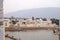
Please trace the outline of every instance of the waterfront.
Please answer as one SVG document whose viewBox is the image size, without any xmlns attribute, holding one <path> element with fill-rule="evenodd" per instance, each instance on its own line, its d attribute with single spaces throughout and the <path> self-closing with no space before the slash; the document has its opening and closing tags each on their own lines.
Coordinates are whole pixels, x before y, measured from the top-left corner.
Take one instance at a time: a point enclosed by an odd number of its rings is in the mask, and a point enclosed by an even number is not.
<svg viewBox="0 0 60 40">
<path fill-rule="evenodd" d="M 19 39 L 20 38 L 22 40 L 58 40 L 59 39 L 58 35 L 55 35 L 52 30 L 36 30 L 34 31 L 17 31 L 13 32 L 9 31 L 6 31 L 6 34 L 10 35 L 8 36 L 13 36 Z M 8 38 L 7 38 L 4 40 L 13 40 Z"/>
</svg>

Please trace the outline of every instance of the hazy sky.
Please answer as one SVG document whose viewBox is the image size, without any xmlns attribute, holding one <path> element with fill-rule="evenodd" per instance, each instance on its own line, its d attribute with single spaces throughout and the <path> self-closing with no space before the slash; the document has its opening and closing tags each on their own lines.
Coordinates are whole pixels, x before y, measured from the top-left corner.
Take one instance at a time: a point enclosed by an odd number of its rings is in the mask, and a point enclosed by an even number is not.
<svg viewBox="0 0 60 40">
<path fill-rule="evenodd" d="M 13 11 L 23 10 L 35 8 L 48 7 L 60 7 L 60 0 L 4 0 L 4 13 L 15 12 Z"/>
</svg>

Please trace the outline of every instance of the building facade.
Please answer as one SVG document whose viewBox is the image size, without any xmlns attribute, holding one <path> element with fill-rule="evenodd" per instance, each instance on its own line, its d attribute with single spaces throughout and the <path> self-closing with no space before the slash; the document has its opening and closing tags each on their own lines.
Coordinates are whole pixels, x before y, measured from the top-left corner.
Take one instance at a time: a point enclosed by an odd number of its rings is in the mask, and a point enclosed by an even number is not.
<svg viewBox="0 0 60 40">
<path fill-rule="evenodd" d="M 24 20 L 26 19 L 17 19 L 19 20 L 15 19 L 11 19 L 11 21 L 8 17 L 7 19 L 4 19 L 4 27 L 10 27 L 10 25 L 12 25 L 22 27 L 51 27 L 58 26 L 56 24 L 52 24 L 52 21 L 49 19 L 48 19 L 45 21 L 44 21 L 41 19 L 35 20 L 37 19 L 32 20 L 31 18 Z M 16 24 L 13 24 L 14 23 Z"/>
</svg>

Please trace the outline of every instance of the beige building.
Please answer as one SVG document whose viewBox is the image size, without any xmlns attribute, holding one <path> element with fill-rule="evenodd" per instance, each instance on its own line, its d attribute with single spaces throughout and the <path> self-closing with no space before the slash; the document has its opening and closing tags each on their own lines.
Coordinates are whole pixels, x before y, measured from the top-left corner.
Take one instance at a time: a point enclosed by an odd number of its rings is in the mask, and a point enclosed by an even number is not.
<svg viewBox="0 0 60 40">
<path fill-rule="evenodd" d="M 11 24 L 9 19 L 4 19 L 3 26 L 5 27 L 9 27 L 10 23 Z"/>
<path fill-rule="evenodd" d="M 20 19 L 16 21 L 19 21 L 15 23 L 17 24 L 14 24 L 14 26 L 25 27 L 51 27 L 58 26 L 56 24 L 52 24 L 52 21 L 49 19 L 46 20 L 48 21 L 44 21 L 41 19 L 38 20 L 34 19 L 36 20 L 29 19 L 23 20 L 25 19 Z M 10 19 L 4 19 L 4 27 L 8 27 L 12 24 Z M 13 20 L 15 21 L 15 19 Z"/>
</svg>

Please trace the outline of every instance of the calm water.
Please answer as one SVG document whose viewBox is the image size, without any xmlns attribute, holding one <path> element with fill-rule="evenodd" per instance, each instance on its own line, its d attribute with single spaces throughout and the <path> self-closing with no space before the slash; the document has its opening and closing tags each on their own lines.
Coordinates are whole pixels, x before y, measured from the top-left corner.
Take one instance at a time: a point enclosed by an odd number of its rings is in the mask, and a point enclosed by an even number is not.
<svg viewBox="0 0 60 40">
<path fill-rule="evenodd" d="M 7 32 L 9 31 L 5 32 L 9 34 L 9 36 L 13 36 L 12 35 L 16 37 L 16 38 L 20 38 L 22 40 L 58 40 L 58 35 L 56 35 L 50 30 L 38 30 L 36 31 L 32 31 L 24 32 L 26 31 L 14 32 Z M 11 40 L 13 39 L 6 38 L 6 40 Z"/>
</svg>

